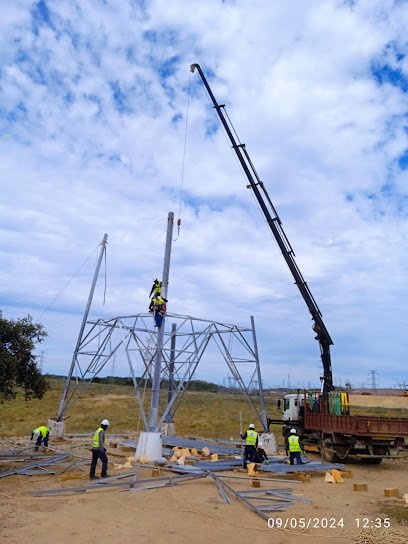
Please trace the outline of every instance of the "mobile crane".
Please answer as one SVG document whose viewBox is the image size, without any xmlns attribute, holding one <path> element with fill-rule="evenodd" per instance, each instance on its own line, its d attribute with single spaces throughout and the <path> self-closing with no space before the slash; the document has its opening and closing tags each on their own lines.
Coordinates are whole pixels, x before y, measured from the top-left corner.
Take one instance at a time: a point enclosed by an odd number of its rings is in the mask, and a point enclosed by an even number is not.
<svg viewBox="0 0 408 544">
<path fill-rule="evenodd" d="M 292 426 L 300 431 L 305 445 L 317 446 L 325 460 L 331 462 L 352 457 L 358 458 L 368 463 L 379 464 L 383 457 L 397 457 L 398 451 L 406 448 L 404 437 L 408 437 L 408 418 L 396 418 L 350 415 L 348 393 L 344 392 L 334 392 L 330 348 L 333 342 L 323 321 L 321 312 L 295 261 L 295 254 L 282 227 L 282 223 L 264 184 L 259 177 L 244 144 L 240 142 L 235 130 L 225 110 L 225 105 L 217 102 L 199 64 L 191 64 L 191 72 L 198 72 L 235 152 L 249 183 L 246 188 L 252 189 L 260 207 L 312 317 L 315 337 L 319 344 L 323 369 L 321 394 L 307 392 L 284 395 L 283 420 L 268 419 L 268 430 L 270 424 L 283 422 L 282 435 L 286 436 Z"/>
<path fill-rule="evenodd" d="M 298 288 L 306 304 L 314 322 L 313 328 L 320 347 L 321 358 L 323 366 L 322 387 L 322 392 L 327 393 L 334 389 L 333 382 L 330 349 L 333 342 L 322 318 L 322 314 L 314 298 L 295 261 L 295 254 L 283 229 L 281 220 L 270 198 L 264 183 L 260 180 L 244 144 L 239 141 L 235 131 L 227 115 L 224 114 L 225 104 L 218 104 L 215 98 L 199 64 L 191 64 L 191 72 L 197 70 L 232 145 L 249 183 L 248 188 L 252 189 L 264 216 L 283 255 Z"/>
</svg>

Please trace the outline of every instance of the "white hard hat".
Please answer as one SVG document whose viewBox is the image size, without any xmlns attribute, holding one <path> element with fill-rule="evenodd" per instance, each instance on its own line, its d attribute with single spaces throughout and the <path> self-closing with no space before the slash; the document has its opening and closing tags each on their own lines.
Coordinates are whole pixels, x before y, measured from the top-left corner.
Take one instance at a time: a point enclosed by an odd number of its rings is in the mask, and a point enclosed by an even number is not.
<svg viewBox="0 0 408 544">
<path fill-rule="evenodd" d="M 290 433 L 296 434 L 296 432 L 297 432 L 295 428 L 291 428 L 293 429 L 290 429 Z"/>
<path fill-rule="evenodd" d="M 109 426 L 110 425 L 109 420 L 105 419 L 104 418 L 101 422 L 101 425 L 104 425 Z"/>
<path fill-rule="evenodd" d="M 252 423 L 250 423 L 248 427 L 250 429 L 254 429 L 255 427 L 256 426 Z"/>
<path fill-rule="evenodd" d="M 40 435 L 40 431 L 39 430 L 35 430 L 33 433 L 34 436 L 38 437 Z"/>
</svg>

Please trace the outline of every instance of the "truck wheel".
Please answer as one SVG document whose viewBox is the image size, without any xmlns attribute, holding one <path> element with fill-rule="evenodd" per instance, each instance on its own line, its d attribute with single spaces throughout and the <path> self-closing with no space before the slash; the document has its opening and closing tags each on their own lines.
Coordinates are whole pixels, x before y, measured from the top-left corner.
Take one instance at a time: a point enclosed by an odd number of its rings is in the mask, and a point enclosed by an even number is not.
<svg viewBox="0 0 408 544">
<path fill-rule="evenodd" d="M 332 442 L 331 438 L 325 438 L 323 441 L 321 448 L 321 455 L 326 462 L 331 463 L 337 462 L 339 459 L 335 451 L 333 451 Z"/>
</svg>

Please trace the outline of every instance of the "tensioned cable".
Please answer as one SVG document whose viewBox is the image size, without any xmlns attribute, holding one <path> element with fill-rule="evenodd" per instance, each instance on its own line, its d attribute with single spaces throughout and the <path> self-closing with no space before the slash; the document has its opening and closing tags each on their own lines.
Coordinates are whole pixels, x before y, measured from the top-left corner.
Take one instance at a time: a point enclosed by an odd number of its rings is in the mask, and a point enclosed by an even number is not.
<svg viewBox="0 0 408 544">
<path fill-rule="evenodd" d="M 45 308 L 41 314 L 35 321 L 39 321 L 43 316 L 53 305 L 67 287 L 92 257 L 99 247 L 100 245 L 99 243 L 95 248 L 82 264 L 80 266 L 77 271 L 73 274 L 63 287 L 52 300 L 50 304 Z"/>
<path fill-rule="evenodd" d="M 180 231 L 181 219 L 181 210 L 183 190 L 184 181 L 185 163 L 186 151 L 188 130 L 189 112 L 190 95 L 191 83 L 191 78 L 192 74 L 190 72 L 188 88 L 187 104 L 185 120 L 185 128 L 184 141 L 182 162 L 181 177 L 180 189 L 179 208 L 178 218 L 177 225 L 178 233 L 177 231 L 177 236 L 174 241 L 178 239 Z"/>
</svg>

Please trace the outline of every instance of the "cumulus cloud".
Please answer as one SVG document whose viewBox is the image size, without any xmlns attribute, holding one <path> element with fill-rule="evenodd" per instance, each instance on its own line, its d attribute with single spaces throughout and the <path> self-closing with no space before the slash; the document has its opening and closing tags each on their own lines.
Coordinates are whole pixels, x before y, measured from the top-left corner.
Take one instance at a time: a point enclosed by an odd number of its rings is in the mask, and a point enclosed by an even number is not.
<svg viewBox="0 0 408 544">
<path fill-rule="evenodd" d="M 407 116 L 408 66 L 405 34 L 408 12 L 405 2 L 372 0 L 269 3 L 209 0 L 187 10 L 184 0 L 165 0 L 111 2 L 54 0 L 18 1 L 3 6 L 0 24 L 0 137 L 2 190 L 1 215 L 1 305 L 5 316 L 16 318 L 27 312 L 39 317 L 68 281 L 68 285 L 41 319 L 50 333 L 44 346 L 46 372 L 66 373 L 95 266 L 95 249 L 106 231 L 109 235 L 106 304 L 102 304 L 104 287 L 98 286 L 93 315 L 120 315 L 145 311 L 151 279 L 162 270 L 167 211 L 179 213 L 183 163 L 182 234 L 173 246 L 169 311 L 246 325 L 254 314 L 266 384 L 282 384 L 290 371 L 293 383 L 317 383 L 321 372 L 318 347 L 313 338 L 310 316 L 250 191 L 196 73 L 189 73 L 189 64 L 199 61 L 219 102 L 224 104 L 274 202 L 296 254 L 297 262 L 321 309 L 333 340 L 333 367 L 336 378 L 362 385 L 371 369 L 378 369 L 381 385 L 404 380 L 407 346 L 404 304 L 408 263 L 404 250 L 407 244 Z M 220 382 L 228 373 L 223 367 L 199 368 L 203 377 Z M 188 101 L 188 132 L 184 149 L 186 117 Z M 70 280 L 83 261 L 88 263 Z"/>
</svg>

